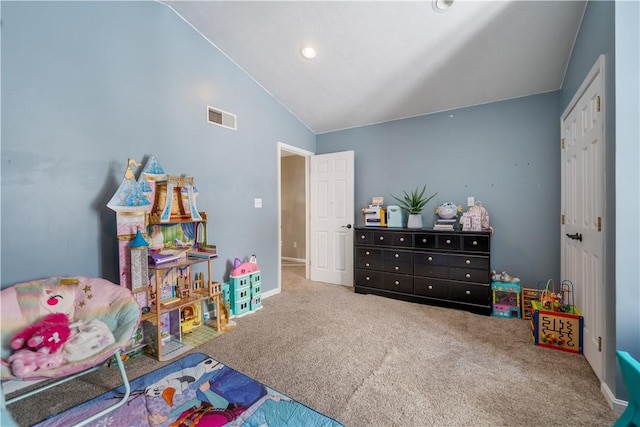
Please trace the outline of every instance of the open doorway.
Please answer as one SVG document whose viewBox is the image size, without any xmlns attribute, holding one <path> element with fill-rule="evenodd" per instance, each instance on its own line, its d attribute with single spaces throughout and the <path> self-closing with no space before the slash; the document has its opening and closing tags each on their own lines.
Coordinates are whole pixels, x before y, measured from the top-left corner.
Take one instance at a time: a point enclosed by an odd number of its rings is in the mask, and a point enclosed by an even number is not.
<svg viewBox="0 0 640 427">
<path fill-rule="evenodd" d="M 280 264 L 278 283 L 278 291 L 281 291 L 282 275 L 282 269 L 291 266 L 305 266 L 305 277 L 309 278 L 309 226 L 308 222 L 309 214 L 309 158 L 313 153 L 282 143 L 278 143 L 278 171 L 279 193 L 279 244 L 278 248 Z"/>
</svg>

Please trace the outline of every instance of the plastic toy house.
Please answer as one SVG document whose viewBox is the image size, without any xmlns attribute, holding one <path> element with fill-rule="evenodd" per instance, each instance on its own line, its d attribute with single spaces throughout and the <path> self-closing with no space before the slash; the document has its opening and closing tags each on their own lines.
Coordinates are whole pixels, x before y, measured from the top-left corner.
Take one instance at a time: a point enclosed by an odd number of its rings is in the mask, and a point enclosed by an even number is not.
<svg viewBox="0 0 640 427">
<path fill-rule="evenodd" d="M 493 309 L 493 316 L 508 318 L 521 318 L 521 288 L 519 283 L 515 282 L 507 282 L 493 281 L 491 287 L 492 287 Z"/>
<path fill-rule="evenodd" d="M 262 307 L 261 300 L 261 274 L 257 263 L 253 255 L 249 262 L 242 262 L 236 258 L 234 262 L 234 269 L 230 275 L 229 294 L 230 307 L 232 316 L 241 316 L 259 309 Z"/>
</svg>

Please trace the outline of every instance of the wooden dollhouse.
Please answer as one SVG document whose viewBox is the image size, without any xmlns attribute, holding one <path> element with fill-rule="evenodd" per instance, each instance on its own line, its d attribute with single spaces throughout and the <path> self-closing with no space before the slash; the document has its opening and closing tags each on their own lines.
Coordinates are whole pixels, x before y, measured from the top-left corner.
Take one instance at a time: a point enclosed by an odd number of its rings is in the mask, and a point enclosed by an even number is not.
<svg viewBox="0 0 640 427">
<path fill-rule="evenodd" d="M 220 304 L 221 284 L 212 280 L 212 262 L 218 256 L 210 251 L 207 256 L 190 256 L 189 252 L 199 255 L 198 248 L 206 245 L 206 212 L 198 212 L 196 205 L 197 190 L 192 177 L 166 175 L 155 156 L 151 156 L 137 181 L 131 167 L 141 165 L 130 158 L 121 186 L 108 204 L 116 213 L 120 268 L 120 284 L 131 289 L 143 313 L 137 337 L 136 344 L 162 361 L 171 359 L 193 348 L 189 343 L 188 336 L 207 330 L 213 331 L 211 339 L 222 329 Z M 142 234 L 148 246 L 149 255 L 145 266 L 138 252 L 141 248 L 140 238 Z M 147 275 L 141 286 L 139 278 Z"/>
</svg>

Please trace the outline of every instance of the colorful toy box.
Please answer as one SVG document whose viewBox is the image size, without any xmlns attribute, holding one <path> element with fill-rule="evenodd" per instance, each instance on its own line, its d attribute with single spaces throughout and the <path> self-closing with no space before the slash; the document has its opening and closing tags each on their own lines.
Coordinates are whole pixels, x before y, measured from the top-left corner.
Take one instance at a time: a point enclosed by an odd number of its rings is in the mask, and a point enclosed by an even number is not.
<svg viewBox="0 0 640 427">
<path fill-rule="evenodd" d="M 582 332 L 584 319 L 577 307 L 571 306 L 565 312 L 548 310 L 543 308 L 542 302 L 538 301 L 532 301 L 532 307 L 533 311 L 530 323 L 532 335 L 535 345 L 575 353 L 582 354 L 583 350 L 583 336 Z"/>
<path fill-rule="evenodd" d="M 519 282 L 509 282 L 493 281 L 491 286 L 492 290 L 493 308 L 492 315 L 497 317 L 510 318 L 521 318 L 521 288 Z"/>
</svg>

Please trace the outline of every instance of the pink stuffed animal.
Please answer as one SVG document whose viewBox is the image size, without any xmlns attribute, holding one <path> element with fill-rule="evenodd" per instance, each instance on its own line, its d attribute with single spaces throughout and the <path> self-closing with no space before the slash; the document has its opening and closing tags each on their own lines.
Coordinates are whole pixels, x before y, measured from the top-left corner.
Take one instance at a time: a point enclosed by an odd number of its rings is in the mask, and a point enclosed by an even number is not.
<svg viewBox="0 0 640 427">
<path fill-rule="evenodd" d="M 21 349 L 25 346 L 37 352 L 47 354 L 54 353 L 65 344 L 70 335 L 69 319 L 65 313 L 52 313 L 47 315 L 39 321 L 16 334 L 11 341 L 11 348 L 15 350 Z"/>
<path fill-rule="evenodd" d="M 64 355 L 62 351 L 51 354 L 48 354 L 34 351 L 27 349 L 19 349 L 9 357 L 8 362 L 10 363 L 13 374 L 18 377 L 21 377 L 35 371 L 55 368 L 61 365 L 65 362 Z"/>
</svg>

